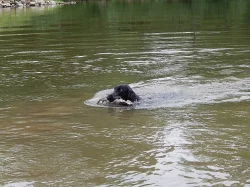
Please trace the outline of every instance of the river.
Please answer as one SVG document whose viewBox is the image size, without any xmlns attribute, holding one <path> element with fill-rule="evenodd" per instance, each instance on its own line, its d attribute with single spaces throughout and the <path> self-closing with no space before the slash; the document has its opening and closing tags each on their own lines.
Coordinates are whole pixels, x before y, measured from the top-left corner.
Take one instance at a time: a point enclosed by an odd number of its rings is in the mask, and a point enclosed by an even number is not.
<svg viewBox="0 0 250 187">
<path fill-rule="evenodd" d="M 77 186 L 168 186 L 174 187 L 187 186 L 250 186 L 250 54 L 250 1 L 246 0 L 216 0 L 138 1 L 112 0 L 110 1 L 90 1 L 78 3 L 74 5 L 9 9 L 0 9 L 0 168 L 0 185 L 6 187 Z M 119 108 L 101 107 L 96 104 L 96 100 L 112 91 L 113 87 L 120 84 L 129 84 L 142 99 L 139 104 L 133 108 Z"/>
</svg>

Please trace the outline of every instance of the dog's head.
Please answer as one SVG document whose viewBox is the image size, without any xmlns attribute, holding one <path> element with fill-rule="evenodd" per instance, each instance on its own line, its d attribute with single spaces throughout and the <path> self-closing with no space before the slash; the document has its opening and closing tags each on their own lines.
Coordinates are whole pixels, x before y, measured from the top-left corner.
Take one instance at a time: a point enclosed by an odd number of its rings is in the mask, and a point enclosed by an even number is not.
<svg viewBox="0 0 250 187">
<path fill-rule="evenodd" d="M 115 87 L 113 93 L 108 95 L 107 98 L 108 101 L 111 102 L 112 102 L 117 99 L 122 99 L 126 101 L 128 100 L 132 102 L 140 100 L 139 99 L 139 98 L 135 93 L 130 86 L 126 85 L 120 85 Z"/>
</svg>

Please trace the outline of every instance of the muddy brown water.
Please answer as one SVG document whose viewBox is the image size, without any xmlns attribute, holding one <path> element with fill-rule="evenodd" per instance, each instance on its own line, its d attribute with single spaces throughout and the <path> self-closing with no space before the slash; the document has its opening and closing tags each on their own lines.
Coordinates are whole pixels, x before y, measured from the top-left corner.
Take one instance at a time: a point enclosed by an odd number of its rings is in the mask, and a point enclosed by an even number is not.
<svg viewBox="0 0 250 187">
<path fill-rule="evenodd" d="M 250 186 L 250 180 L 250 55 L 250 34 L 249 30 L 250 2 L 246 0 L 232 1 L 186 1 L 103 1 L 79 3 L 71 6 L 62 6 L 20 9 L 0 9 L 0 164 L 0 186 L 19 186 L 155 186 Z M 129 84 L 142 99 L 134 108 L 119 108 L 101 107 L 95 104 L 101 98 L 106 96 L 117 84 Z"/>
</svg>

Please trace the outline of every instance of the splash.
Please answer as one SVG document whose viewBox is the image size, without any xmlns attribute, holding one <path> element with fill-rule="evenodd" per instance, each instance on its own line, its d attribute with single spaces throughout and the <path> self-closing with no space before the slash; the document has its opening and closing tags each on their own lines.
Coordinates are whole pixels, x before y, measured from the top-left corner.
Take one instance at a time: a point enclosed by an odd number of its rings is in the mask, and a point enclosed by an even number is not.
<svg viewBox="0 0 250 187">
<path fill-rule="evenodd" d="M 201 81 L 199 77 L 195 77 L 191 80 L 187 78 L 173 78 L 170 77 L 166 78 L 162 78 L 154 79 L 144 82 L 135 83 L 130 85 L 137 94 L 142 98 L 141 101 L 136 104 L 134 108 L 137 109 L 153 109 L 162 108 L 183 107 L 189 105 L 212 104 L 218 103 L 235 102 L 239 102 L 247 100 L 250 100 L 250 79 L 246 78 L 247 79 L 228 78 L 224 80 L 213 80 Z M 105 97 L 112 92 L 112 89 L 108 89 L 99 92 L 94 95 L 94 97 L 86 101 L 85 100 L 85 104 L 93 106 L 98 106 L 97 103 L 101 98 Z"/>
</svg>

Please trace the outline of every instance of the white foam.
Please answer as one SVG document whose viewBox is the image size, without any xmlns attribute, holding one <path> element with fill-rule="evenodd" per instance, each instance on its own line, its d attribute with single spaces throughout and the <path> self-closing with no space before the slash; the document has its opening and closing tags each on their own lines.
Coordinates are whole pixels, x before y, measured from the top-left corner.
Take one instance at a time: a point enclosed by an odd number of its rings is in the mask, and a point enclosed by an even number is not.
<svg viewBox="0 0 250 187">
<path fill-rule="evenodd" d="M 137 109 L 151 109 L 162 108 L 179 107 L 183 107 L 188 105 L 211 104 L 215 103 L 236 102 L 241 102 L 245 100 L 250 100 L 250 79 L 239 79 L 235 78 L 222 80 L 218 80 L 202 82 L 197 80 L 193 80 L 182 78 L 175 79 L 170 77 L 171 78 L 165 78 L 153 79 L 145 82 L 141 82 L 130 85 L 137 94 L 142 98 L 140 102 L 134 107 Z M 96 106 L 98 101 L 112 92 L 112 89 L 107 89 L 99 92 L 95 94 L 93 98 L 85 102 L 87 105 Z"/>
</svg>

